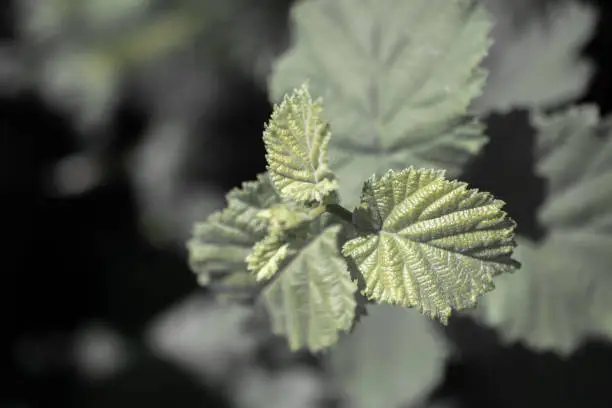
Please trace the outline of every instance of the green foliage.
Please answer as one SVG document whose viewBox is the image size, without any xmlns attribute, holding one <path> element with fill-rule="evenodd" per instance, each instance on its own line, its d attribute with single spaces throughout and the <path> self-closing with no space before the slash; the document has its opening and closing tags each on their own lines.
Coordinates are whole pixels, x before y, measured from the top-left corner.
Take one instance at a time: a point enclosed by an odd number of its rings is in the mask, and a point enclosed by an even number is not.
<svg viewBox="0 0 612 408">
<path fill-rule="evenodd" d="M 334 133 L 330 146 L 331 167 L 340 180 L 340 197 L 351 206 L 357 201 L 362 182 L 372 174 L 384 172 L 388 169 L 403 169 L 408 164 L 418 167 L 447 169 L 450 175 L 457 176 L 464 163 L 476 153 L 486 141 L 481 126 L 475 118 L 467 115 L 467 108 L 471 100 L 480 94 L 486 74 L 478 65 L 489 49 L 491 22 L 480 1 L 470 0 L 358 0 L 344 1 L 311 0 L 300 2 L 293 7 L 292 13 L 295 35 L 294 46 L 282 56 L 275 66 L 270 82 L 270 90 L 273 100 L 280 100 L 298 84 L 308 79 L 311 92 L 323 96 L 327 115 Z"/>
<path fill-rule="evenodd" d="M 347 242 L 343 248 L 343 254 L 355 260 L 366 282 L 364 293 L 369 297 L 378 301 L 416 308 L 421 312 L 446 324 L 452 309 L 458 310 L 475 307 L 478 296 L 493 289 L 493 276 L 511 271 L 518 266 L 510 258 L 515 245 L 513 238 L 515 223 L 500 209 L 505 203 L 494 199 L 490 194 L 466 189 L 466 183 L 445 180 L 443 170 L 419 170 L 410 168 L 399 172 L 391 170 L 379 179 L 372 177 L 365 183 L 361 200 L 374 224 L 371 230 Z"/>
<path fill-rule="evenodd" d="M 254 281 L 263 283 L 261 296 L 269 312 L 274 333 L 286 336 L 291 350 L 307 348 L 315 353 L 338 342 L 340 332 L 350 330 L 356 317 L 358 280 L 366 282 L 362 292 L 373 300 L 417 308 L 422 313 L 446 323 L 451 311 L 475 306 L 477 296 L 493 288 L 492 277 L 517 266 L 512 259 L 514 223 L 500 208 L 504 204 L 489 194 L 466 189 L 466 183 L 444 180 L 444 171 L 411 168 L 398 172 L 391 170 L 379 180 L 374 175 L 364 184 L 361 205 L 352 213 L 340 206 L 333 190 L 335 183 L 334 176 L 325 164 L 326 148 L 330 133 L 321 117 L 321 101 L 314 102 L 304 85 L 285 98 L 281 106 L 276 106 L 264 134 L 269 173 L 229 194 L 227 210 L 214 214 L 196 228 L 194 237 L 189 243 L 191 265 L 200 275 L 200 282 L 205 285 L 211 282 L 210 270 L 225 265 L 233 277 L 248 269 Z M 351 277 L 347 261 L 358 268 L 356 280 Z M 356 236 L 347 241 L 343 225 Z"/>
<path fill-rule="evenodd" d="M 327 146 L 331 135 L 328 124 L 321 118 L 322 109 L 321 100 L 313 101 L 305 85 L 285 98 L 279 106 L 275 106 L 271 119 L 264 132 L 263 138 L 267 151 L 268 171 L 275 186 L 281 194 L 301 202 L 322 202 L 329 194 L 337 189 L 335 177 L 328 167 L 327 162 Z"/>
<path fill-rule="evenodd" d="M 606 288 L 610 285 L 612 215 L 606 203 L 612 202 L 610 120 L 602 120 L 591 106 L 551 115 L 535 114 L 532 121 L 538 132 L 536 172 L 548 180 L 549 196 L 537 216 L 549 232 L 545 240 L 535 243 L 522 237 L 516 258 L 526 265 L 525 270 L 511 275 L 521 264 L 512 258 L 515 247 L 515 224 L 502 209 L 505 204 L 488 193 L 468 188 L 467 184 L 454 179 L 486 141 L 482 125 L 469 109 L 501 109 L 521 103 L 547 104 L 566 95 L 574 95 L 583 85 L 586 74 L 562 87 L 532 94 L 540 83 L 530 76 L 542 66 L 533 63 L 507 91 L 479 98 L 487 75 L 479 65 L 489 50 L 492 22 L 481 0 L 304 0 L 293 6 L 294 44 L 276 63 L 269 81 L 270 96 L 277 104 L 264 132 L 268 177 L 277 199 L 256 214 L 265 225 L 242 262 L 270 315 L 273 332 L 287 338 L 291 349 L 324 350 L 337 343 L 328 360 L 353 407 L 400 407 L 435 380 L 445 350 L 423 326 L 430 323 L 415 311 L 446 325 L 452 313 L 482 304 L 479 315 L 508 341 L 523 341 L 535 348 L 570 352 L 588 335 L 612 336 L 611 306 Z M 404 371 L 422 356 L 426 376 L 410 391 L 402 383 L 410 376 Z M 560 65 L 551 77 L 565 79 L 566 67 L 574 67 L 559 49 L 551 47 L 547 55 Z M 360 295 L 366 296 L 371 315 L 362 321 L 358 319 Z M 351 212 L 340 205 L 341 200 L 355 209 Z M 570 38 L 582 38 L 578 29 Z"/>
<path fill-rule="evenodd" d="M 241 189 L 235 189 L 228 193 L 227 198 L 228 206 L 224 210 L 211 214 L 206 221 L 197 223 L 194 227 L 192 237 L 187 244 L 189 252 L 189 263 L 191 268 L 198 276 L 198 282 L 202 285 L 215 287 L 219 285 L 240 289 L 252 290 L 255 285 L 255 279 L 247 273 L 245 260 L 255 244 L 266 236 L 268 222 L 257 215 L 263 210 L 281 201 L 266 174 L 258 176 L 257 181 L 245 182 Z"/>
<path fill-rule="evenodd" d="M 443 375 L 443 368 L 449 351 L 444 342 L 429 321 L 413 310 L 406 310 L 388 305 L 381 304 L 368 306 L 368 316 L 363 317 L 350 335 L 342 338 L 337 346 L 330 350 L 328 364 L 339 389 L 348 400 L 347 406 L 354 408 L 365 408 L 378 407 L 401 408 L 409 406 L 409 402 L 426 397 L 427 393 L 431 392 Z"/>
<path fill-rule="evenodd" d="M 496 326 L 507 341 L 522 341 L 534 349 L 555 351 L 565 355 L 570 354 L 589 336 L 603 336 L 612 338 L 612 298 L 609 291 L 612 286 L 612 210 L 608 203 L 612 202 L 612 124 L 611 118 L 600 119 L 597 109 L 589 105 L 569 109 L 552 115 L 534 114 L 532 121 L 537 131 L 536 172 L 548 179 L 548 197 L 538 212 L 539 221 L 550 230 L 543 242 L 520 244 L 517 258 L 523 262 L 524 269 L 513 278 L 500 277 L 497 290 L 485 300 L 483 311 L 484 322 Z"/>
<path fill-rule="evenodd" d="M 476 306 L 477 297 L 494 288 L 492 277 L 518 266 L 511 258 L 515 223 L 500 209 L 504 204 L 487 193 L 467 189 L 465 183 L 444 179 L 444 170 L 410 168 L 397 172 L 390 170 L 379 180 L 375 173 L 387 167 L 405 167 L 405 161 L 455 166 L 454 171 L 485 141 L 477 121 L 467 114 L 467 106 L 482 86 L 485 74 L 476 67 L 488 48 L 487 34 L 491 25 L 483 8 L 475 1 L 420 1 L 400 2 L 388 0 L 389 10 L 372 1 L 326 2 L 314 1 L 297 4 L 294 15 L 300 35 L 295 48 L 279 62 L 272 79 L 272 89 L 280 89 L 278 84 L 306 73 L 300 69 L 312 67 L 317 71 L 309 78 L 314 88 L 324 94 L 330 120 L 338 137 L 331 138 L 330 126 L 323 117 L 323 98 L 313 99 L 306 84 L 292 90 L 274 109 L 263 135 L 269 172 L 255 184 L 248 184 L 240 194 L 247 194 L 258 188 L 263 189 L 267 205 L 248 206 L 251 217 L 242 224 L 234 224 L 236 192 L 230 193 L 228 209 L 212 216 L 203 226 L 218 225 L 221 218 L 227 231 L 201 227 L 189 246 L 193 265 L 207 271 L 200 265 L 219 264 L 219 257 L 230 266 L 246 268 L 259 287 L 275 333 L 286 337 L 292 350 L 303 348 L 316 352 L 337 343 L 340 332 L 348 331 L 356 320 L 358 286 L 363 283 L 362 293 L 377 303 L 391 303 L 415 309 L 446 324 L 452 311 Z M 359 205 L 353 213 L 340 206 L 336 190 L 368 176 Z M 339 181 L 327 164 L 328 144 L 335 147 L 335 159 L 350 156 L 354 163 L 341 166 L 341 172 L 356 173 Z M 343 69 L 368 56 L 377 62 L 358 72 Z M 352 22 L 365 24 L 372 36 L 365 38 Z M 406 21 L 395 19 L 398 8 L 413 26 L 408 34 Z M 365 87 L 348 87 L 348 80 L 362 79 Z M 300 45 L 305 32 L 316 48 Z M 217 234 L 211 246 L 201 233 Z M 326 45 L 334 42 L 334 54 Z M 411 70 L 408 76 L 399 67 Z"/>
<path fill-rule="evenodd" d="M 505 0 L 302 0 L 292 7 L 294 43 L 277 62 L 269 79 L 269 92 L 276 105 L 263 134 L 268 171 L 227 194 L 227 207 L 195 225 L 188 247 L 189 262 L 200 283 L 227 300 L 259 299 L 268 310 L 273 332 L 286 338 L 292 350 L 322 351 L 338 343 L 328 354 L 337 379 L 354 407 L 399 407 L 432 387 L 448 351 L 431 332 L 430 321 L 417 312 L 446 324 L 453 311 L 479 306 L 478 315 L 508 342 L 522 341 L 534 349 L 570 354 L 589 336 L 612 337 L 612 250 L 612 119 L 602 119 L 592 105 L 549 114 L 534 113 L 533 124 L 537 131 L 536 171 L 547 180 L 548 196 L 538 212 L 538 221 L 549 231 L 539 243 L 520 236 L 516 258 L 525 265 L 524 270 L 509 275 L 519 264 L 513 260 L 515 224 L 502 209 L 504 202 L 443 176 L 457 177 L 488 140 L 476 112 L 522 106 L 550 106 L 581 93 L 591 69 L 575 55 L 590 33 L 593 17 L 590 7 L 561 1 L 549 21 L 529 22 L 505 38 L 503 22 L 495 26 L 497 48 L 491 46 L 492 19 L 484 9 L 500 5 L 502 19 L 518 3 Z M 242 1 L 181 0 L 170 5 L 160 0 L 25 0 L 16 2 L 22 81 L 36 86 L 45 97 L 68 109 L 87 130 L 107 121 L 121 96 L 136 89 L 160 123 L 180 124 L 171 131 L 185 134 L 200 118 L 200 113 L 218 101 L 215 91 L 203 98 L 199 91 L 229 72 L 245 74 L 259 86 L 271 66 L 273 29 L 285 25 L 273 19 L 275 0 Z M 197 97 L 187 98 L 175 83 L 176 71 L 198 78 L 186 82 Z M 365 296 L 370 316 L 360 321 Z M 192 47 L 198 47 L 199 58 L 193 58 Z"/>
<path fill-rule="evenodd" d="M 281 262 L 285 259 L 289 251 L 289 247 L 283 238 L 285 238 L 281 232 L 272 232 L 260 241 L 256 243 L 251 252 L 246 258 L 247 264 L 247 268 L 256 274 L 256 281 L 266 280 L 270 279 L 278 270 Z"/>
<path fill-rule="evenodd" d="M 328 215 L 324 215 L 311 222 L 303 225 L 290 244 L 292 256 L 288 257 L 280 275 L 262 293 L 265 304 L 271 317 L 273 332 L 287 337 L 291 350 L 306 348 L 315 352 L 335 344 L 338 340 L 338 331 L 348 331 L 352 326 L 355 315 L 356 302 L 354 295 L 358 287 L 352 280 L 344 260 L 338 251 L 337 240 L 341 226 Z"/>
<path fill-rule="evenodd" d="M 595 26 L 596 12 L 594 7 L 586 3 L 571 1 L 557 1 L 554 8 L 548 6 L 546 15 L 539 16 L 519 15 L 514 9 L 521 7 L 514 0 L 488 0 L 488 8 L 495 17 L 495 26 L 493 30 L 495 41 L 484 63 L 489 71 L 483 94 L 474 101 L 473 106 L 478 112 L 497 111 L 507 111 L 513 108 L 549 106 L 580 96 L 590 80 L 593 70 L 591 63 L 580 57 L 580 52 L 592 34 Z M 528 1 L 530 8 L 534 7 L 533 2 Z"/>
<path fill-rule="evenodd" d="M 607 203 L 612 202 L 612 141 L 611 137 L 612 131 L 611 117 L 600 119 L 598 109 L 592 105 L 571 108 L 561 113 L 548 116 L 540 114 L 535 114 L 532 121 L 538 133 L 536 172 L 548 179 L 548 200 L 541 209 L 539 216 L 541 221 L 545 226 L 571 232 L 578 230 L 589 230 L 600 233 L 610 232 L 612 228 L 611 209 Z"/>
</svg>

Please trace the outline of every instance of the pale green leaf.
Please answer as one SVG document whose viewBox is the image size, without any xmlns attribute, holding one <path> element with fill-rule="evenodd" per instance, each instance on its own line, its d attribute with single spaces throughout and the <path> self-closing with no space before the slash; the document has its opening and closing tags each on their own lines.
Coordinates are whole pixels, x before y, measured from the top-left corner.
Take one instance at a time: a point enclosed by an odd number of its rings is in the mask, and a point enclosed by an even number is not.
<svg viewBox="0 0 612 408">
<path fill-rule="evenodd" d="M 500 277 L 496 282 L 497 290 L 484 300 L 482 314 L 485 322 L 497 328 L 506 342 L 522 341 L 534 349 L 555 351 L 565 355 L 572 352 L 589 337 L 612 337 L 612 238 L 612 126 L 609 118 L 600 122 L 597 108 L 588 105 L 569 109 L 554 115 L 534 115 L 533 122 L 538 131 L 536 172 L 548 179 L 548 196 L 539 211 L 538 218 L 549 230 L 549 235 L 539 244 L 526 245 L 517 255 L 525 267 L 510 279 Z"/>
<path fill-rule="evenodd" d="M 333 223 L 331 216 L 325 214 L 311 222 L 300 226 L 302 230 L 290 243 L 293 254 L 285 259 L 284 265 L 271 282 L 263 291 L 262 295 L 271 318 L 273 332 L 286 337 L 292 350 L 306 348 L 314 352 L 330 347 L 338 341 L 339 332 L 349 330 L 354 322 L 356 304 L 355 297 L 357 286 L 351 279 L 346 263 L 340 254 L 337 242 L 341 226 Z"/>
<path fill-rule="evenodd" d="M 486 140 L 479 123 L 467 115 L 467 108 L 471 100 L 479 94 L 485 79 L 485 73 L 477 66 L 486 54 L 490 41 L 488 37 L 492 22 L 480 2 L 472 0 L 306 0 L 296 4 L 292 10 L 295 38 L 293 47 L 282 56 L 275 66 L 270 81 L 270 94 L 277 101 L 297 85 L 308 79 L 311 92 L 324 98 L 326 114 L 334 134 L 329 146 L 332 169 L 339 178 L 341 198 L 352 205 L 357 201 L 361 182 L 371 175 L 392 168 L 405 168 L 408 164 L 420 167 L 445 168 L 453 175 L 457 175 L 467 160 L 477 153 Z"/>
<path fill-rule="evenodd" d="M 482 95 L 474 101 L 473 106 L 477 111 L 482 112 L 493 110 L 504 111 L 519 107 L 549 106 L 580 96 L 588 84 L 593 70 L 592 64 L 580 56 L 581 49 L 591 36 L 596 24 L 596 12 L 594 6 L 576 1 L 568 1 L 556 2 L 547 7 L 548 15 L 538 15 L 537 5 L 532 2 L 526 3 L 526 7 L 531 8 L 533 16 L 522 15 L 518 2 L 503 0 L 488 0 L 487 4 L 496 21 L 492 34 L 494 43 L 483 65 L 489 70 L 489 75 Z"/>
<path fill-rule="evenodd" d="M 263 139 L 266 149 L 266 156 L 268 163 L 268 171 L 275 186 L 282 196 L 301 202 L 322 202 L 329 194 L 337 189 L 337 182 L 327 163 L 327 147 L 331 134 L 328 124 L 322 119 L 322 104 L 320 100 L 313 101 L 306 86 L 304 85 L 285 97 L 281 104 L 275 106 L 270 120 L 265 128 Z"/>
<path fill-rule="evenodd" d="M 443 377 L 448 349 L 443 340 L 433 329 L 429 321 L 414 311 L 386 305 L 368 305 L 368 313 L 348 336 L 343 336 L 337 346 L 330 351 L 328 362 L 341 394 L 351 408 L 402 408 L 407 407 L 426 397 Z"/>
<path fill-rule="evenodd" d="M 224 210 L 211 214 L 205 221 L 196 223 L 191 237 L 187 244 L 189 255 L 189 264 L 191 268 L 198 276 L 198 280 L 201 285 L 215 287 L 220 286 L 247 290 L 255 286 L 255 277 L 248 273 L 245 259 L 255 244 L 266 236 L 268 225 L 267 221 L 256 216 L 261 211 L 279 202 L 280 199 L 266 174 L 261 174 L 256 181 L 243 183 L 242 188 L 232 190 L 227 196 L 228 205 Z"/>
<path fill-rule="evenodd" d="M 310 208 L 291 201 L 284 201 L 259 212 L 257 216 L 268 221 L 268 232 L 266 237 L 256 243 L 252 251 L 246 258 L 248 269 L 256 275 L 257 281 L 268 280 L 281 268 L 281 262 L 290 255 L 294 255 L 296 250 L 290 243 L 299 242 L 299 236 L 307 229 L 306 225 L 318 216 L 310 213 Z M 322 210 L 325 207 L 318 207 Z"/>
<path fill-rule="evenodd" d="M 604 236 L 587 232 L 555 232 L 540 244 L 531 243 L 524 239 L 519 240 L 516 256 L 524 267 L 513 276 L 501 276 L 495 279 L 496 290 L 484 299 L 479 311 L 485 322 L 499 330 L 502 338 L 507 342 L 519 341 L 538 351 L 554 351 L 564 355 L 570 354 L 590 337 L 604 335 L 612 338 L 612 297 L 610 291 L 612 284 L 612 258 L 609 253 L 612 246 L 612 235 Z"/>
<path fill-rule="evenodd" d="M 279 231 L 272 231 L 262 240 L 256 243 L 252 251 L 246 258 L 248 269 L 256 274 L 256 281 L 268 280 L 278 271 L 280 264 L 285 258 L 289 252 L 289 246 L 285 239 L 284 235 Z"/>
<path fill-rule="evenodd" d="M 364 294 L 377 301 L 417 308 L 421 312 L 446 324 L 452 309 L 459 310 L 476 306 L 478 296 L 493 289 L 492 277 L 502 272 L 511 272 L 517 265 L 510 257 L 515 245 L 513 239 L 515 224 L 501 208 L 505 204 L 491 195 L 474 189 L 468 190 L 466 183 L 445 180 L 443 170 L 416 169 L 410 168 L 399 172 L 391 170 L 379 179 L 372 177 L 365 183 L 362 194 L 362 202 L 369 211 L 376 233 L 363 233 L 345 244 L 342 253 L 355 261 L 365 280 Z"/>
<path fill-rule="evenodd" d="M 309 208 L 291 201 L 284 201 L 274 205 L 258 213 L 257 217 L 267 220 L 269 229 L 277 231 L 285 231 L 296 227 L 305 221 L 313 219 L 312 218 L 309 213 Z"/>
<path fill-rule="evenodd" d="M 548 198 L 540 210 L 539 219 L 546 227 L 565 230 L 585 229 L 608 234 L 612 233 L 612 121 L 609 117 L 600 121 L 598 109 L 591 104 L 572 108 L 564 112 L 550 116 L 534 115 L 533 122 L 538 132 L 536 173 L 548 179 Z"/>
</svg>

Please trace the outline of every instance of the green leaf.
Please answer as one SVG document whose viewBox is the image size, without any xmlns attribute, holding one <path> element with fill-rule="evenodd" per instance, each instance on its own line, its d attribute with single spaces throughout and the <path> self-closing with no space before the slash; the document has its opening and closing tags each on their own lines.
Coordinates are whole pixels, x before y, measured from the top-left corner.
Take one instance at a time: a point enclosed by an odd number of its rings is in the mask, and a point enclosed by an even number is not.
<svg viewBox="0 0 612 408">
<path fill-rule="evenodd" d="M 280 203 L 272 205 L 271 207 L 261 211 L 257 215 L 257 217 L 267 220 L 269 230 L 278 231 L 285 231 L 294 228 L 305 221 L 313 219 L 312 218 L 309 213 L 309 208 L 304 206 L 299 205 L 294 202 L 286 200 Z"/>
<path fill-rule="evenodd" d="M 287 92 L 308 78 L 311 93 L 323 96 L 334 135 L 329 146 L 332 168 L 340 181 L 340 194 L 343 200 L 352 205 L 357 201 L 361 182 L 371 175 L 392 168 L 402 169 L 410 164 L 420 167 L 444 168 L 456 176 L 463 166 L 485 143 L 481 125 L 466 113 L 471 100 L 479 94 L 485 79 L 485 73 L 477 67 L 489 48 L 490 41 L 487 37 L 493 23 L 479 1 L 469 0 L 307 0 L 297 3 L 292 9 L 295 37 L 294 46 L 282 56 L 276 64 L 269 84 L 271 97 L 278 101 Z"/>
<path fill-rule="evenodd" d="M 284 201 L 260 212 L 257 216 L 268 221 L 268 234 L 260 241 L 256 243 L 252 251 L 246 258 L 248 270 L 256 274 L 257 281 L 268 280 L 279 270 L 282 261 L 287 257 L 294 254 L 296 250 L 288 244 L 293 241 L 299 242 L 299 234 L 304 233 L 306 223 L 313 221 L 316 215 L 311 214 L 310 208 L 291 201 Z M 326 207 L 318 207 L 321 211 Z"/>
<path fill-rule="evenodd" d="M 500 278 L 496 282 L 497 290 L 484 300 L 482 314 L 485 322 L 497 328 L 504 339 L 509 342 L 521 341 L 538 350 L 552 350 L 564 355 L 570 354 L 591 336 L 612 338 L 612 204 L 612 123 L 610 119 L 601 120 L 596 107 L 588 105 L 569 109 L 553 115 L 534 114 L 533 123 L 538 131 L 536 172 L 548 179 L 548 196 L 538 212 L 538 220 L 549 229 L 549 233 L 541 243 L 526 245 L 517 255 L 525 267 L 511 279 Z"/>
<path fill-rule="evenodd" d="M 271 318 L 273 333 L 287 337 L 291 350 L 306 348 L 313 352 L 319 351 L 336 343 L 340 331 L 347 331 L 352 327 L 356 308 L 355 293 L 358 287 L 351 279 L 346 263 L 340 254 L 337 242 L 342 225 L 334 224 L 331 216 L 325 214 L 313 221 L 300 226 L 301 231 L 289 242 L 292 255 L 285 259 L 282 269 L 263 291 L 262 295 Z"/>
<path fill-rule="evenodd" d="M 262 211 L 281 201 L 266 173 L 260 174 L 256 181 L 243 183 L 242 188 L 230 191 L 227 196 L 228 206 L 223 210 L 212 214 L 203 222 L 196 223 L 192 236 L 187 244 L 189 255 L 189 264 L 191 268 L 198 276 L 198 282 L 204 286 L 218 287 L 242 290 L 251 290 L 256 286 L 255 277 L 248 273 L 245 259 L 255 244 L 266 236 L 268 225 L 268 221 L 256 216 Z"/>
<path fill-rule="evenodd" d="M 301 202 L 322 202 L 329 194 L 337 189 L 337 182 L 327 163 L 327 147 L 331 134 L 328 124 L 322 119 L 322 105 L 320 100 L 313 101 L 306 86 L 304 84 L 301 88 L 295 89 L 291 95 L 286 95 L 282 103 L 275 106 L 270 120 L 265 129 L 263 138 L 267 152 L 268 170 L 274 185 L 282 196 Z"/>
<path fill-rule="evenodd" d="M 387 305 L 368 305 L 368 313 L 348 336 L 343 336 L 337 346 L 330 350 L 329 357 L 326 361 L 342 395 L 348 400 L 346 406 L 353 408 L 402 408 L 410 406 L 425 398 L 443 377 L 448 348 L 442 338 L 434 331 L 431 322 L 412 310 L 407 310 Z"/>
<path fill-rule="evenodd" d="M 366 285 L 364 292 L 370 299 L 416 308 L 423 313 L 446 324 L 452 309 L 459 310 L 476 306 L 478 296 L 493 289 L 492 277 L 502 272 L 511 272 L 518 264 L 510 258 L 515 245 L 513 239 L 515 224 L 500 208 L 505 204 L 487 193 L 467 189 L 467 183 L 445 180 L 443 170 L 416 169 L 410 168 L 399 172 L 391 170 L 381 178 L 371 177 L 363 186 L 362 201 L 374 223 L 375 233 L 363 233 L 345 244 L 342 251 L 344 255 L 353 259 L 364 277 Z"/>
<path fill-rule="evenodd" d="M 608 234 L 612 232 L 612 177 L 612 119 L 609 117 L 601 121 L 596 105 L 583 105 L 555 115 L 548 116 L 534 114 L 533 123 L 539 133 L 537 141 L 538 157 L 536 172 L 548 179 L 548 198 L 540 210 L 539 219 L 546 227 L 567 230 L 585 229 Z"/>
<path fill-rule="evenodd" d="M 270 232 L 263 240 L 256 243 L 252 251 L 246 258 L 248 269 L 256 274 L 256 281 L 268 280 L 277 272 L 280 267 L 280 263 L 285 259 L 289 251 L 289 245 L 285 241 L 284 234 L 278 231 Z"/>
<path fill-rule="evenodd" d="M 580 51 L 591 36 L 596 25 L 596 12 L 594 6 L 575 1 L 556 2 L 549 5 L 541 16 L 533 15 L 521 15 L 521 5 L 509 0 L 489 0 L 487 4 L 496 21 L 493 31 L 494 43 L 483 65 L 490 71 L 482 95 L 474 101 L 473 106 L 479 113 L 492 110 L 505 111 L 518 107 L 551 106 L 580 96 L 587 86 L 593 71 L 592 63 L 580 57 Z M 532 9 L 531 14 L 538 14 L 537 7 L 533 2 L 527 9 Z"/>
<path fill-rule="evenodd" d="M 478 313 L 487 324 L 497 328 L 505 342 L 512 343 L 518 341 L 537 351 L 554 351 L 562 355 L 569 355 L 589 337 L 603 335 L 612 339 L 612 304 L 610 293 L 612 277 L 610 249 L 612 245 L 612 236 L 602 236 L 594 233 L 576 232 L 568 234 L 556 232 L 540 243 L 534 243 L 524 239 L 519 240 L 516 257 L 523 265 L 522 270 L 513 276 L 501 276 L 495 280 L 496 290 L 484 299 Z"/>
</svg>

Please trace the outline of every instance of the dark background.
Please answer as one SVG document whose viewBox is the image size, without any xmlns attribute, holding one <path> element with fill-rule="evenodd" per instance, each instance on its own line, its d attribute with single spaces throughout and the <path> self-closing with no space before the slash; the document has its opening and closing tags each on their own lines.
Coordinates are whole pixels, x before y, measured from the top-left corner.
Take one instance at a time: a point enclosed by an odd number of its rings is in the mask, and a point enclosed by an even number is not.
<svg viewBox="0 0 612 408">
<path fill-rule="evenodd" d="M 101 185 L 76 196 L 52 197 L 47 191 L 48 173 L 53 163 L 79 149 L 70 120 L 49 106 L 33 90 L 4 96 L 0 101 L 0 166 L 3 248 L 2 274 L 8 278 L 2 288 L 2 341 L 0 407 L 40 407 L 53 406 L 106 407 L 229 406 L 219 391 L 203 388 L 179 368 L 147 351 L 139 339 L 151 318 L 192 291 L 201 291 L 187 267 L 185 250 L 152 245 L 139 233 L 134 193 L 119 168 Z M 612 349 L 608 344 L 590 343 L 565 363 L 553 354 L 536 355 L 521 347 L 500 347 L 492 332 L 463 319 L 454 319 L 447 331 L 448 336 L 465 351 L 465 360 L 449 363 L 446 380 L 432 398 L 455 397 L 467 407 L 612 407 Z M 531 168 L 531 137 L 515 138 L 516 132 L 530 133 L 524 111 L 509 115 L 492 115 L 487 121 L 492 141 L 467 171 L 464 178 L 473 185 L 493 192 L 507 202 L 510 215 L 517 220 L 521 232 L 537 238 L 545 232 L 536 225 L 534 213 L 543 196 L 544 182 L 533 175 Z M 237 72 L 228 79 L 241 96 L 217 110 L 213 126 L 225 136 L 215 142 L 220 160 L 215 172 L 206 174 L 207 181 L 226 191 L 264 170 L 263 147 L 259 136 L 271 110 L 267 95 Z M 105 320 L 127 338 L 138 362 L 118 377 L 99 385 L 82 381 L 68 360 L 73 330 L 92 318 Z M 596 102 L 606 114 L 612 109 L 612 3 L 602 0 L 597 2 L 601 16 L 595 35 L 582 52 L 596 64 L 596 72 L 581 101 Z M 138 103 L 125 99 L 111 119 L 115 137 L 100 149 L 100 156 L 109 167 L 136 145 L 150 118 Z M 4 3 L 0 23 L 0 34 L 5 40 L 15 37 L 10 3 Z"/>
</svg>

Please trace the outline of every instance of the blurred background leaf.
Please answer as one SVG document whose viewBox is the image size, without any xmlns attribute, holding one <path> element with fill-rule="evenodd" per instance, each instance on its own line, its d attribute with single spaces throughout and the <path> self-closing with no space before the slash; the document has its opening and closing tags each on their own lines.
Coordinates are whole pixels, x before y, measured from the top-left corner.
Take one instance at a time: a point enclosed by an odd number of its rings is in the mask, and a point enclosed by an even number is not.
<svg viewBox="0 0 612 408">
<path fill-rule="evenodd" d="M 492 35 L 495 41 L 483 65 L 490 71 L 482 96 L 475 100 L 472 105 L 476 112 L 500 111 L 504 112 L 517 108 L 524 108 L 538 106 L 545 107 L 554 106 L 582 96 L 591 78 L 593 71 L 593 65 L 579 53 L 593 33 L 597 19 L 596 8 L 591 5 L 575 1 L 542 2 L 531 4 L 524 0 L 487 0 L 488 8 L 496 20 Z"/>
</svg>

